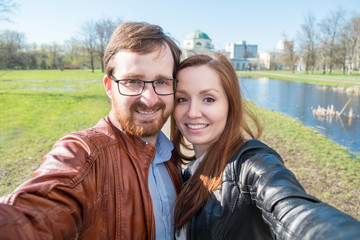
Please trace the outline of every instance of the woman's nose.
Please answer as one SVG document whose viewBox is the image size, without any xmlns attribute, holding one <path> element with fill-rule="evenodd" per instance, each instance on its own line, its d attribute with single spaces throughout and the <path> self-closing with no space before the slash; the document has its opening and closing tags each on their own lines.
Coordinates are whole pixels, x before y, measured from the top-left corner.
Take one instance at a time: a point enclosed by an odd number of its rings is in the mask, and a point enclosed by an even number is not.
<svg viewBox="0 0 360 240">
<path fill-rule="evenodd" d="M 201 108 L 200 104 L 194 101 L 192 102 L 191 102 L 188 112 L 189 113 L 187 113 L 190 118 L 197 118 L 202 116 L 201 109 Z"/>
</svg>

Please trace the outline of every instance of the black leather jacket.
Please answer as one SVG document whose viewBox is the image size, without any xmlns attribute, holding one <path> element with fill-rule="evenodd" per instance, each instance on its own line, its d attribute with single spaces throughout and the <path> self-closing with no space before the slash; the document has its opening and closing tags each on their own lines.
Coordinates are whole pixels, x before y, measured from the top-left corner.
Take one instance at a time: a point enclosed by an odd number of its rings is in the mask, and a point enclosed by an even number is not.
<svg viewBox="0 0 360 240">
<path fill-rule="evenodd" d="M 222 185 L 213 193 L 208 201 L 190 221 L 188 225 L 187 239 L 244 239 L 248 240 L 259 239 L 341 239 L 360 239 L 360 222 L 312 196 L 307 194 L 290 170 L 284 167 L 281 157 L 271 148 L 256 140 L 251 140 L 238 150 L 227 165 L 223 173 Z"/>
</svg>

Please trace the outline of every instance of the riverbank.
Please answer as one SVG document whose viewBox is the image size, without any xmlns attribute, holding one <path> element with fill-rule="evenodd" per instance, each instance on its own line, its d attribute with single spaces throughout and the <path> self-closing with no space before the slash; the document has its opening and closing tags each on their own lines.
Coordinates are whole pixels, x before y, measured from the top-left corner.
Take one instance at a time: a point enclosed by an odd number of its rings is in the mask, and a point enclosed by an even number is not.
<svg viewBox="0 0 360 240">
<path fill-rule="evenodd" d="M 0 128 L 0 195 L 8 193 L 25 180 L 30 178 L 33 171 L 42 163 L 42 158 L 59 138 L 68 133 L 91 127 L 110 110 L 110 105 L 103 88 L 102 78 L 104 74 L 100 72 L 92 73 L 88 71 L 76 70 L 66 70 L 62 72 L 58 70 L 50 71 L 22 71 L 0 72 L 0 107 L 1 111 Z M 353 216 L 360 220 L 360 179 L 360 159 L 352 159 L 348 154 L 347 150 L 322 136 L 312 129 L 302 126 L 300 122 L 279 113 L 255 107 L 256 114 L 263 120 L 265 128 L 262 140 L 279 152 L 284 159 L 285 165 L 293 171 L 306 190 L 311 194 Z"/>
<path fill-rule="evenodd" d="M 303 126 L 299 121 L 295 120 L 288 116 L 269 110 L 255 107 L 255 111 L 263 122 L 264 128 L 264 133 L 261 140 L 276 150 L 283 157 L 285 164 L 296 176 L 307 192 L 325 202 L 351 215 L 360 220 L 360 157 L 354 158 L 350 157 L 346 148 L 339 145 L 328 139 L 320 134 L 312 128 Z"/>
<path fill-rule="evenodd" d="M 353 74 L 349 76 L 347 75 L 343 75 L 342 72 L 334 71 L 331 75 L 327 74 L 324 74 L 320 71 L 316 71 L 312 74 L 306 74 L 304 71 L 292 73 L 291 71 L 237 71 L 238 76 L 251 77 L 264 77 L 290 81 L 298 81 L 313 84 L 329 86 L 350 88 L 351 87 L 360 87 L 360 72 L 353 72 Z"/>
</svg>

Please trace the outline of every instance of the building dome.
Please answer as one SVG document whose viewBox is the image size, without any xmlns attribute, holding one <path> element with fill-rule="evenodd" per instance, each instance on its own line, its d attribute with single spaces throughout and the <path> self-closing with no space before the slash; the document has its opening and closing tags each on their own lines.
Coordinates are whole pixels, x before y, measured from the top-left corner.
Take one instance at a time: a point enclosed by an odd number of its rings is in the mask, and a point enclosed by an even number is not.
<svg viewBox="0 0 360 240">
<path fill-rule="evenodd" d="M 203 32 L 199 31 L 196 31 L 192 33 L 187 36 L 186 39 L 204 39 L 211 40 L 207 34 Z"/>
<path fill-rule="evenodd" d="M 187 36 L 183 41 L 183 47 L 184 51 L 183 56 L 188 56 L 188 52 L 200 54 L 206 54 L 213 51 L 214 47 L 212 44 L 212 41 L 207 34 L 200 31 L 195 31 Z"/>
</svg>

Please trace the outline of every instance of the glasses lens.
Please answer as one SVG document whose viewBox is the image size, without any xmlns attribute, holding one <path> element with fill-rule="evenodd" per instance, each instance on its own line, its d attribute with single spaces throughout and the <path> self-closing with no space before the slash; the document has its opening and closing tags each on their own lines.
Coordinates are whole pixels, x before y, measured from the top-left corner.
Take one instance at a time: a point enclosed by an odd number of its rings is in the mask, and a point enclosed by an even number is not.
<svg viewBox="0 0 360 240">
<path fill-rule="evenodd" d="M 140 80 L 134 79 L 128 79 L 126 80 L 120 80 L 118 84 L 120 93 L 126 95 L 136 95 L 141 94 L 143 88 L 144 82 Z"/>
<path fill-rule="evenodd" d="M 145 82 L 143 80 L 133 79 L 126 79 L 122 80 L 118 80 L 118 87 L 120 94 L 130 96 L 140 95 L 142 92 L 144 88 Z M 147 83 L 152 83 L 152 85 L 156 94 L 161 95 L 168 95 L 173 94 L 175 89 L 174 85 L 175 81 L 174 79 L 160 79 L 158 80 L 146 82 Z"/>
<path fill-rule="evenodd" d="M 159 80 L 155 80 L 153 84 L 155 92 L 158 94 L 166 95 L 168 94 L 172 94 L 174 91 L 174 80 L 172 79 L 161 79 Z"/>
</svg>

